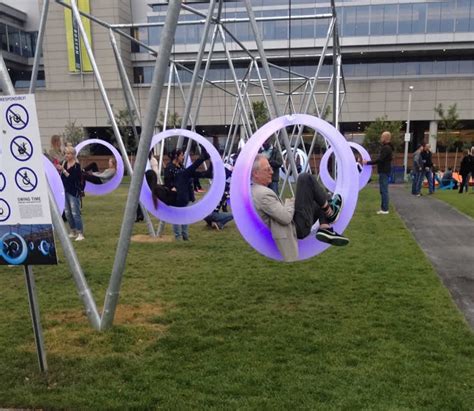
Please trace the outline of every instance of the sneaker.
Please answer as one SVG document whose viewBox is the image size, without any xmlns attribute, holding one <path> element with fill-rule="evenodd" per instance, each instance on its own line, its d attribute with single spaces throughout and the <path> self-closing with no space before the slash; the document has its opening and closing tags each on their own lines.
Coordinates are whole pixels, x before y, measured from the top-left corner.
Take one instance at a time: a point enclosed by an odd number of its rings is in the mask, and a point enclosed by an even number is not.
<svg viewBox="0 0 474 411">
<path fill-rule="evenodd" d="M 384 215 L 389 214 L 389 211 L 381 210 L 377 211 L 377 214 L 380 215 Z"/>
<path fill-rule="evenodd" d="M 330 199 L 329 204 L 332 210 L 332 214 L 330 216 L 326 216 L 326 221 L 331 224 L 332 223 L 336 222 L 340 214 L 342 207 L 343 200 L 340 194 L 335 194 L 331 200 Z"/>
<path fill-rule="evenodd" d="M 77 233 L 76 232 L 72 232 L 68 234 L 68 237 L 71 238 L 75 238 L 77 237 Z"/>
<path fill-rule="evenodd" d="M 85 239 L 85 238 L 82 233 L 79 233 L 76 238 L 75 241 L 81 241 Z"/>
<path fill-rule="evenodd" d="M 324 229 L 320 228 L 317 232 L 316 235 L 316 239 L 322 242 L 330 244 L 336 246 L 344 246 L 348 244 L 349 243 L 349 239 L 335 232 L 332 228 Z"/>
</svg>

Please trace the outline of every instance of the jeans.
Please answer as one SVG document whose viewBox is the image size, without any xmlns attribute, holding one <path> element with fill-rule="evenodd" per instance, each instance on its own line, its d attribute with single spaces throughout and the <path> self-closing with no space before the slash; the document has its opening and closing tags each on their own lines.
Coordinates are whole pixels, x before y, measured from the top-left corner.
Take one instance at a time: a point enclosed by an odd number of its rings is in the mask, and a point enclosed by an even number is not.
<svg viewBox="0 0 474 411">
<path fill-rule="evenodd" d="M 389 193 L 388 188 L 389 174 L 381 173 L 379 175 L 379 186 L 381 198 L 381 210 L 384 211 L 388 211 L 389 209 Z"/>
<path fill-rule="evenodd" d="M 189 238 L 188 225 L 177 225 L 173 224 L 173 230 L 175 237 L 176 240 L 178 240 L 182 238 L 184 240 L 189 240 Z"/>
<path fill-rule="evenodd" d="M 268 187 L 278 195 L 279 195 L 279 182 L 277 181 L 272 181 L 269 185 Z"/>
<path fill-rule="evenodd" d="M 413 172 L 412 189 L 412 194 L 415 195 L 419 194 L 421 190 L 421 187 L 423 179 L 424 176 L 422 171 L 415 171 Z"/>
<path fill-rule="evenodd" d="M 462 180 L 459 186 L 459 193 L 463 193 L 463 192 L 465 188 L 466 193 L 468 192 L 470 176 L 468 172 L 467 174 L 462 174 L 461 176 Z"/>
<path fill-rule="evenodd" d="M 423 178 L 426 177 L 428 181 L 429 194 L 434 192 L 434 183 L 433 174 L 430 168 L 425 168 L 423 172 L 422 173 L 422 180 L 423 182 Z"/>
<path fill-rule="evenodd" d="M 233 220 L 233 216 L 232 213 L 228 212 L 218 212 L 214 211 L 208 216 L 204 219 L 207 223 L 209 226 L 213 222 L 217 223 L 220 229 L 222 229 L 229 221 Z"/>
<path fill-rule="evenodd" d="M 80 198 L 72 195 L 66 192 L 65 197 L 65 212 L 67 220 L 71 229 L 77 231 L 81 233 L 83 232 L 83 225 L 81 215 L 80 202 Z"/>
</svg>

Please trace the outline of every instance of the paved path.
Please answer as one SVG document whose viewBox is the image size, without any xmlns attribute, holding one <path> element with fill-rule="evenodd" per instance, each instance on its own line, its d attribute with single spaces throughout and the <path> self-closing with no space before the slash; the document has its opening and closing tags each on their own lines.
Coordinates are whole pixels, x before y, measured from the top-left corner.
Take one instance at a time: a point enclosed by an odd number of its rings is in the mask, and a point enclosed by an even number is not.
<svg viewBox="0 0 474 411">
<path fill-rule="evenodd" d="M 415 197 L 402 185 L 390 185 L 390 200 L 410 231 L 411 231 L 419 245 L 430 260 L 442 281 L 449 290 L 457 306 L 464 314 L 469 324 L 474 328 L 474 220 L 458 211 L 446 203 L 436 199 L 436 195 L 430 196 Z"/>
</svg>

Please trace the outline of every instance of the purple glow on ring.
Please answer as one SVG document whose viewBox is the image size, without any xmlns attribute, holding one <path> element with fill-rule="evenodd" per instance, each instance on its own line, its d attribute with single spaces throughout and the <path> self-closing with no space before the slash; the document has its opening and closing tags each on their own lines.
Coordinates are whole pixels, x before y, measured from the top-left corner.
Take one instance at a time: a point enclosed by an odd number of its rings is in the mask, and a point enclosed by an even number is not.
<svg viewBox="0 0 474 411">
<path fill-rule="evenodd" d="M 108 148 L 112 153 L 116 160 L 117 166 L 116 172 L 112 179 L 102 184 L 95 184 L 87 181 L 85 187 L 85 192 L 91 195 L 104 195 L 109 193 L 116 189 L 120 184 L 122 180 L 124 172 L 124 167 L 123 160 L 120 154 L 114 146 L 107 142 L 99 139 L 89 139 L 81 142 L 75 147 L 76 155 L 79 156 L 79 151 L 87 145 L 94 144 L 100 144 Z"/>
<path fill-rule="evenodd" d="M 49 184 L 52 192 L 54 195 L 55 201 L 61 215 L 64 212 L 65 204 L 65 190 L 60 176 L 58 171 L 48 158 L 43 154 L 43 161 L 45 174 Z"/>
<path fill-rule="evenodd" d="M 230 193 L 234 218 L 236 224 L 242 236 L 257 251 L 271 259 L 282 260 L 282 257 L 271 235 L 270 229 L 260 219 L 253 206 L 253 202 L 251 197 L 250 180 L 253 162 L 260 148 L 269 137 L 284 127 L 300 124 L 310 127 L 322 134 L 331 144 L 334 148 L 337 161 L 340 166 L 340 172 L 337 179 L 335 192 L 341 194 L 343 201 L 343 207 L 339 219 L 334 225 L 334 229 L 338 232 L 343 232 L 348 225 L 356 207 L 358 195 L 358 187 L 352 183 L 357 178 L 358 173 L 352 152 L 344 137 L 330 124 L 316 117 L 303 114 L 296 114 L 291 116 L 283 116 L 275 119 L 264 125 L 251 137 L 242 150 L 236 162 L 232 177 Z M 306 238 L 298 241 L 299 249 L 299 260 L 307 259 L 316 255 L 327 249 L 330 245 L 318 242 L 312 234 Z"/>
<path fill-rule="evenodd" d="M 330 157 L 333 152 L 332 146 L 325 153 L 321 159 L 319 170 L 319 174 L 323 183 L 328 190 L 334 191 L 336 183 L 332 177 L 329 173 L 328 168 L 328 162 Z M 368 165 L 364 165 L 362 170 L 359 174 L 359 190 L 361 190 L 368 182 L 371 176 L 372 170 L 372 166 Z M 363 146 L 353 142 L 348 142 L 349 146 L 357 151 L 361 156 L 363 160 L 370 161 L 370 156 Z"/>
<path fill-rule="evenodd" d="M 213 176 L 212 183 L 209 190 L 203 198 L 190 206 L 182 207 L 176 207 L 167 205 L 160 201 L 157 208 L 154 207 L 152 199 L 151 191 L 145 179 L 144 179 L 140 196 L 140 201 L 146 208 L 151 213 L 159 219 L 172 224 L 190 224 L 202 220 L 213 211 L 221 199 L 225 188 L 225 174 L 224 165 L 219 154 L 213 145 L 206 139 L 200 135 L 189 130 L 181 129 L 170 129 L 153 136 L 151 143 L 150 149 L 166 138 L 180 135 L 191 139 L 202 145 L 208 151 L 213 167 Z"/>
</svg>

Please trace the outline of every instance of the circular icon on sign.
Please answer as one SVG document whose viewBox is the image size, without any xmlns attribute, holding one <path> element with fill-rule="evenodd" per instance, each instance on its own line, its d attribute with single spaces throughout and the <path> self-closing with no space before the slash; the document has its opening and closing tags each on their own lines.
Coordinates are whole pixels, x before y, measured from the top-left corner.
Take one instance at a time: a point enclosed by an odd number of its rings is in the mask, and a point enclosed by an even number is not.
<svg viewBox="0 0 474 411">
<path fill-rule="evenodd" d="M 6 201 L 0 198 L 0 222 L 6 221 L 10 216 L 11 211 L 10 208 L 10 207 Z"/>
<path fill-rule="evenodd" d="M 10 146 L 10 150 L 12 154 L 17 160 L 22 161 L 26 161 L 30 159 L 33 153 L 33 146 L 27 137 L 21 136 L 16 136 L 11 142 Z"/>
<path fill-rule="evenodd" d="M 6 186 L 6 180 L 5 176 L 1 171 L 0 174 L 0 192 L 4 190 Z"/>
<path fill-rule="evenodd" d="M 29 120 L 29 116 L 28 112 L 25 107 L 19 104 L 12 104 L 7 108 L 6 113 L 6 120 L 10 127 L 14 128 L 16 130 L 20 130 L 25 128 L 28 124 Z"/>
<path fill-rule="evenodd" d="M 38 179 L 34 171 L 27 167 L 23 167 L 18 169 L 15 175 L 15 182 L 19 189 L 25 192 L 30 192 L 32 191 L 37 187 Z"/>
</svg>

